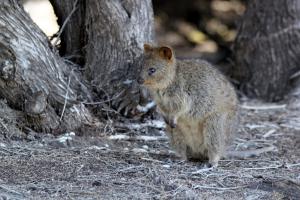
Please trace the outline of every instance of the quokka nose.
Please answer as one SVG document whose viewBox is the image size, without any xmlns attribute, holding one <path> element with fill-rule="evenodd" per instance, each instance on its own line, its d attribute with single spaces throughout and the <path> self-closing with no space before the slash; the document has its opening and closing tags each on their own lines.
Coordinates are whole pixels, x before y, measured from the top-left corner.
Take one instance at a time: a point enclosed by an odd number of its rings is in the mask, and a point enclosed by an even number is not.
<svg viewBox="0 0 300 200">
<path fill-rule="evenodd" d="M 143 84 L 144 83 L 144 79 L 140 77 L 137 79 L 137 81 L 139 84 Z"/>
</svg>

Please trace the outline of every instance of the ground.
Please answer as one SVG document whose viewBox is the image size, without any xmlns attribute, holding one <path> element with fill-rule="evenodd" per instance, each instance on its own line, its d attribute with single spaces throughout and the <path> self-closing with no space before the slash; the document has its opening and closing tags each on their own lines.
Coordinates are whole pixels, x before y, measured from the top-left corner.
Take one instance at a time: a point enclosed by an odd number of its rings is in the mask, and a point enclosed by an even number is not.
<svg viewBox="0 0 300 200">
<path fill-rule="evenodd" d="M 287 100 L 276 104 L 267 104 L 252 100 L 243 99 L 241 105 L 241 121 L 239 125 L 239 130 L 230 149 L 234 151 L 245 151 L 263 149 L 270 150 L 249 158 L 228 158 L 221 160 L 218 169 L 204 170 L 200 163 L 181 160 L 171 150 L 163 130 L 163 123 L 156 120 L 152 121 L 147 120 L 143 123 L 130 124 L 126 123 L 108 123 L 105 130 L 91 136 L 87 135 L 79 136 L 74 133 L 67 133 L 61 136 L 55 136 L 47 134 L 28 134 L 26 140 L 8 136 L 0 141 L 0 198 L 5 199 L 211 199 L 245 199 L 249 200 L 264 199 L 300 199 L 300 104 L 296 93 Z"/>
<path fill-rule="evenodd" d="M 92 134 L 87 129 L 86 134 L 68 133 L 58 136 L 42 133 L 31 133 L 24 135 L 8 120 L 17 118 L 11 114 L 8 108 L 3 109 L 4 102 L 0 101 L 0 199 L 192 199 L 227 200 L 244 199 L 248 200 L 273 199 L 300 199 L 300 90 L 289 95 L 284 101 L 274 104 L 268 104 L 253 100 L 242 98 L 241 102 L 241 121 L 233 143 L 229 149 L 233 151 L 261 151 L 259 155 L 248 158 L 228 158 L 221 160 L 218 168 L 211 170 L 204 170 L 200 163 L 184 161 L 175 155 L 171 150 L 161 121 L 151 121 L 147 120 L 143 123 L 122 123 L 106 122 L 105 129 Z M 179 35 L 172 32 L 158 32 L 159 40 L 169 43 L 173 40 L 178 41 L 178 46 L 184 46 L 183 38 L 193 38 L 184 31 Z M 49 14 L 40 8 L 45 1 L 38 3 L 35 12 L 31 11 L 33 4 L 28 1 L 26 10 L 31 13 L 41 13 L 45 16 L 31 17 L 41 19 L 50 19 Z M 57 27 L 46 22 L 46 27 L 35 21 L 50 36 L 57 31 Z M 211 51 L 217 45 L 211 41 L 206 41 L 199 50 Z M 186 52 L 190 52 L 185 49 L 180 51 L 184 58 Z M 196 29 L 184 23 L 186 29 Z M 54 16 L 51 23 L 55 22 Z M 187 55 L 191 57 L 196 55 Z"/>
</svg>

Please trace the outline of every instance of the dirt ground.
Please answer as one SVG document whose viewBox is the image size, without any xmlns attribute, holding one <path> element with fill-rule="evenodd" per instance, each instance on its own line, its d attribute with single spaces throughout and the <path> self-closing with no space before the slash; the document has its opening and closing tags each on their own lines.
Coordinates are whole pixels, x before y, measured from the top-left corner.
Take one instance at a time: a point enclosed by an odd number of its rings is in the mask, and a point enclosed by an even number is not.
<svg viewBox="0 0 300 200">
<path fill-rule="evenodd" d="M 238 133 L 230 149 L 236 151 L 267 149 L 270 151 L 248 158 L 229 158 L 221 160 L 218 169 L 204 170 L 200 163 L 183 161 L 179 158 L 169 149 L 168 142 L 163 130 L 163 123 L 156 121 L 147 121 L 143 123 L 107 124 L 106 129 L 92 136 L 78 136 L 74 133 L 67 133 L 61 136 L 56 136 L 44 134 L 29 134 L 22 140 L 12 135 L 0 140 L 0 198 L 5 199 L 211 199 L 244 199 L 248 200 L 269 199 L 300 199 L 300 104 L 299 95 L 296 91 L 287 101 L 275 104 L 266 104 L 251 100 L 242 100 L 242 115 Z M 1 123 L 1 131 L 5 124 Z"/>
<path fill-rule="evenodd" d="M 143 123 L 119 123 L 107 122 L 104 129 L 90 135 L 88 129 L 83 137 L 75 133 L 66 133 L 60 136 L 55 136 L 44 133 L 40 134 L 32 133 L 24 136 L 18 129 L 14 128 L 7 119 L 12 119 L 16 116 L 7 116 L 9 112 L 3 112 L 2 105 L 0 101 L 0 199 L 106 199 L 167 199 L 234 200 L 238 199 L 253 200 L 280 200 L 300 200 L 300 90 L 290 95 L 285 101 L 275 104 L 268 104 L 252 100 L 241 99 L 241 121 L 234 141 L 230 147 L 231 151 L 250 151 L 260 153 L 249 158 L 227 158 L 220 161 L 218 169 L 206 170 L 202 168 L 201 163 L 183 161 L 171 151 L 161 120 L 147 120 Z M 161 41 L 169 41 L 164 37 Z M 53 30 L 49 35 L 58 30 Z M 51 27 L 47 24 L 46 28 Z"/>
</svg>

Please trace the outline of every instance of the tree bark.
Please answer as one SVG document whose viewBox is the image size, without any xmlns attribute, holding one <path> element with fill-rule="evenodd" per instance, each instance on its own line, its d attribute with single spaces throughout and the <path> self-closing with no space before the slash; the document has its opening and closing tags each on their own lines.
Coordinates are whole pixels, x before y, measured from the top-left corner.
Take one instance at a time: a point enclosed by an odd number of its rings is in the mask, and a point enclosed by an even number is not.
<svg viewBox="0 0 300 200">
<path fill-rule="evenodd" d="M 33 22 L 16 0 L 2 0 L 0 4 L 0 97 L 5 98 L 10 106 L 16 110 L 23 111 L 24 116 L 19 116 L 26 125 L 32 127 L 36 130 L 45 130 L 50 132 L 54 132 L 60 130 L 73 130 L 88 122 L 91 116 L 87 109 L 78 102 L 91 98 L 87 88 L 81 81 L 81 77 L 72 66 L 67 65 L 61 57 L 51 48 L 51 44 L 48 42 L 47 38 Z"/>
<path fill-rule="evenodd" d="M 94 87 L 97 94 L 107 99 L 111 99 L 114 107 L 118 109 L 119 111 L 123 109 L 125 115 L 139 103 L 140 89 L 134 80 L 135 80 L 140 63 L 143 50 L 142 47 L 145 42 L 152 42 L 153 38 L 153 14 L 151 0 L 140 1 L 138 0 L 116 0 L 112 1 L 104 0 L 97 0 L 81 1 L 79 0 L 77 5 L 85 8 L 81 8 L 79 14 L 73 15 L 71 23 L 67 27 L 75 25 L 72 23 L 84 23 L 85 27 L 80 25 L 75 29 L 65 29 L 63 39 L 72 38 L 74 34 L 81 34 L 85 36 L 84 44 L 78 45 L 78 38 L 67 42 L 71 49 L 85 48 L 84 54 L 85 56 L 85 76 Z M 56 13 L 59 18 L 60 23 L 65 21 L 75 1 L 76 0 L 65 2 L 56 0 L 52 0 Z"/>
<path fill-rule="evenodd" d="M 152 41 L 153 17 L 151 1 L 126 0 L 122 1 L 91 0 L 87 1 L 80 0 L 64 1 L 51 0 L 55 8 L 62 29 L 60 54 L 66 58 L 79 52 L 82 60 L 72 60 L 75 64 L 62 58 L 49 42 L 47 38 L 33 22 L 16 0 L 1 0 L 0 6 L 0 97 L 6 100 L 7 104 L 16 111 L 12 116 L 20 116 L 15 120 L 20 122 L 19 126 L 29 127 L 37 131 L 57 132 L 78 130 L 87 125 L 100 125 L 85 106 L 85 102 L 95 100 L 91 94 L 92 88 L 85 84 L 89 79 L 91 85 L 95 86 L 96 97 L 105 94 L 107 100 L 114 100 L 115 106 L 123 108 L 127 111 L 138 103 L 140 93 L 140 89 L 134 82 L 141 60 L 143 43 Z M 0 122 L 5 119 L 0 117 Z M 83 73 L 82 66 L 85 70 Z"/>
<path fill-rule="evenodd" d="M 291 75 L 300 69 L 300 43 L 298 42 L 300 39 L 300 0 L 283 1 L 263 0 L 248 1 L 247 9 L 242 20 L 234 46 L 236 64 L 233 69 L 233 74 L 236 79 L 240 81 L 241 89 L 250 97 L 257 97 L 269 101 L 276 101 L 282 99 L 289 87 L 289 83 Z"/>
</svg>

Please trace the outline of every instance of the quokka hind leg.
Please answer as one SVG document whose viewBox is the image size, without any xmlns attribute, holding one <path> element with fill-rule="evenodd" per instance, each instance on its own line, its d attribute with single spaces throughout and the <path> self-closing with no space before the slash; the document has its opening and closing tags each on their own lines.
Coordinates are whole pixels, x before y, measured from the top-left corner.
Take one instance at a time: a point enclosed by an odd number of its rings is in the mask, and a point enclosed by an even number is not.
<svg viewBox="0 0 300 200">
<path fill-rule="evenodd" d="M 209 162 L 212 166 L 216 167 L 224 152 L 225 145 L 225 141 L 226 135 L 225 137 L 226 132 L 225 127 L 226 115 L 217 113 L 209 116 L 205 121 L 203 129 L 204 138 L 204 142 L 207 149 L 207 151 Z"/>
<path fill-rule="evenodd" d="M 179 156 L 186 160 L 187 158 L 186 153 L 187 147 L 185 139 L 181 129 L 180 126 L 176 126 L 176 128 L 171 128 L 168 124 L 166 128 L 167 135 L 168 135 L 171 147 L 174 149 Z"/>
<path fill-rule="evenodd" d="M 238 129 L 239 121 L 239 113 L 237 112 L 232 112 L 227 114 L 224 125 L 225 127 L 225 134 L 226 140 L 225 138 L 226 144 L 230 144 L 234 138 L 235 135 Z"/>
</svg>

